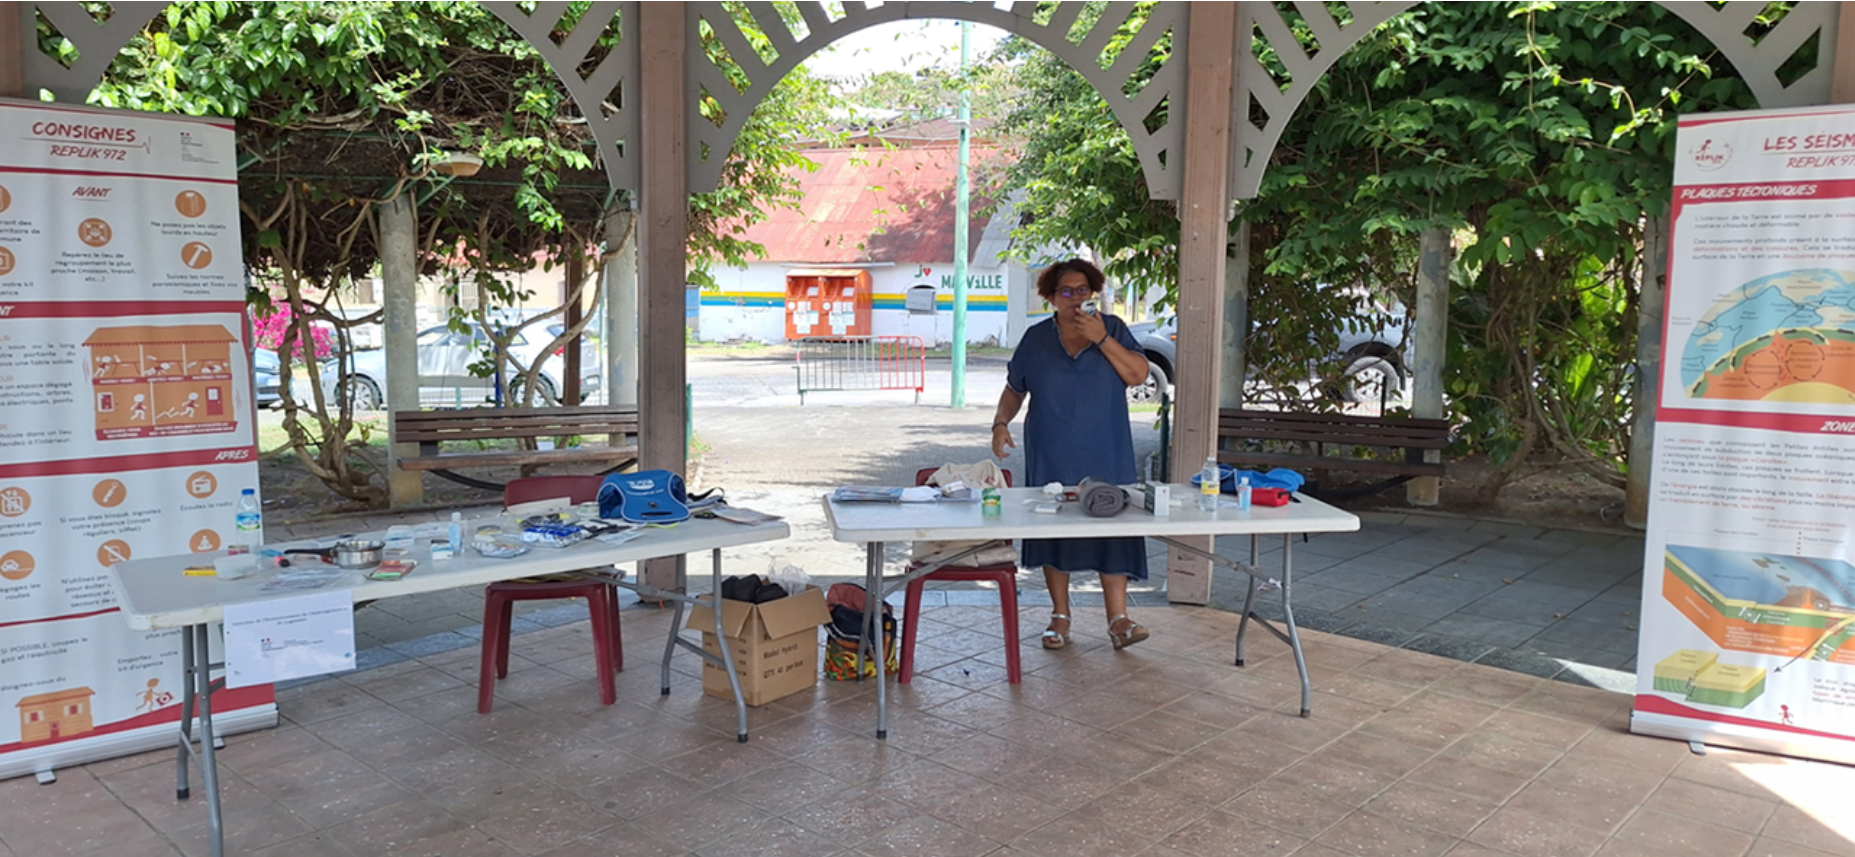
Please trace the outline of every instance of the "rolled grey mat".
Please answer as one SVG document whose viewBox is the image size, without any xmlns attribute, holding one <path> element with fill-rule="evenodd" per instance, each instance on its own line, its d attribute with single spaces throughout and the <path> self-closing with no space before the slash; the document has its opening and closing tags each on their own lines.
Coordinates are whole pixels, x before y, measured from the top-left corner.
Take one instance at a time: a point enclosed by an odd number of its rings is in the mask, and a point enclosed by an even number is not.
<svg viewBox="0 0 1855 857">
<path fill-rule="evenodd" d="M 1127 507 L 1129 500 L 1125 491 L 1116 485 L 1090 477 L 1082 480 L 1077 487 L 1078 500 L 1087 515 L 1093 517 L 1112 517 L 1120 514 Z"/>
</svg>

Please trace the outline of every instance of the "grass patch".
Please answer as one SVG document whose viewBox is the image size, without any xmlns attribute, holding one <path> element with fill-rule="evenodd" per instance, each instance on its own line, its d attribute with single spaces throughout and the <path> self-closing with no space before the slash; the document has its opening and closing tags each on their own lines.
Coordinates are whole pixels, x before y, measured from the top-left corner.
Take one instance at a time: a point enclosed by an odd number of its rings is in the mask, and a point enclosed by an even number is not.
<svg viewBox="0 0 1855 857">
<path fill-rule="evenodd" d="M 268 454 L 288 447 L 290 443 L 289 435 L 283 426 L 284 412 L 280 410 L 260 410 L 256 422 L 256 444 L 261 454 Z M 386 441 L 386 415 L 382 413 L 356 417 L 349 435 L 351 445 L 364 445 L 384 448 Z M 306 416 L 300 420 L 306 423 L 313 424 Z"/>
</svg>

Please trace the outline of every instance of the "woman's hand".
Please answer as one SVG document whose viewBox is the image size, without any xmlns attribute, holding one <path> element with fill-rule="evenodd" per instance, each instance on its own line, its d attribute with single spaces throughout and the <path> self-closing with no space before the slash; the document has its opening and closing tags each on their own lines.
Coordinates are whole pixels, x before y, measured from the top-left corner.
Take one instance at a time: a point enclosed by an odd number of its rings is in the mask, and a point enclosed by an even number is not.
<svg viewBox="0 0 1855 857">
<path fill-rule="evenodd" d="M 1063 320 L 1065 326 L 1091 344 L 1098 343 L 1106 337 L 1105 324 L 1100 315 L 1089 312 L 1078 306 Z"/>
<path fill-rule="evenodd" d="M 1007 457 L 1006 447 L 1015 448 L 1015 444 L 1013 440 L 1009 426 L 1002 424 L 997 424 L 992 427 L 991 438 L 992 450 L 996 458 L 1003 460 Z"/>
</svg>

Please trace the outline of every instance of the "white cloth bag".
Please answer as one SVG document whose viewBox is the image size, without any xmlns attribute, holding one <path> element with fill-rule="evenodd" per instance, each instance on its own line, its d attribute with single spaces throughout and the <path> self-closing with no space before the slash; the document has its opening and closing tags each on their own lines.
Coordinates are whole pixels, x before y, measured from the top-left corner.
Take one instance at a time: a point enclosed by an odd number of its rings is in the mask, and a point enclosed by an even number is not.
<svg viewBox="0 0 1855 857">
<path fill-rule="evenodd" d="M 948 564 L 952 567 L 970 567 L 1017 564 L 1018 552 L 1010 541 L 966 540 L 949 541 L 919 541 L 912 544 L 912 560 L 917 563 L 931 563 L 980 545 L 988 545 L 983 550 Z M 978 492 L 986 488 L 1006 488 L 1003 472 L 995 462 L 987 460 L 971 464 L 945 464 L 927 480 L 927 485 L 942 486 L 958 481 Z"/>
</svg>

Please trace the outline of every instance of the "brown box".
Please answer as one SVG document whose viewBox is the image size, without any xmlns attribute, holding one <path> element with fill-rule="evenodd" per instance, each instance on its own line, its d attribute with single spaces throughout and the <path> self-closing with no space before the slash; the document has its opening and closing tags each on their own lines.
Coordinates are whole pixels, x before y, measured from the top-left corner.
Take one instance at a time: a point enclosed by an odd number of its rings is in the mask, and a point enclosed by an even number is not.
<svg viewBox="0 0 1855 857">
<path fill-rule="evenodd" d="M 819 668 L 819 641 L 817 628 L 830 621 L 830 613 L 820 588 L 811 587 L 799 593 L 760 604 L 722 599 L 722 621 L 747 706 L 758 706 L 816 685 Z M 713 630 L 713 613 L 705 603 L 693 606 L 685 627 L 703 632 L 704 651 L 719 656 L 720 652 Z M 727 676 L 715 664 L 704 660 L 703 689 L 709 695 L 732 700 L 732 693 Z"/>
</svg>

